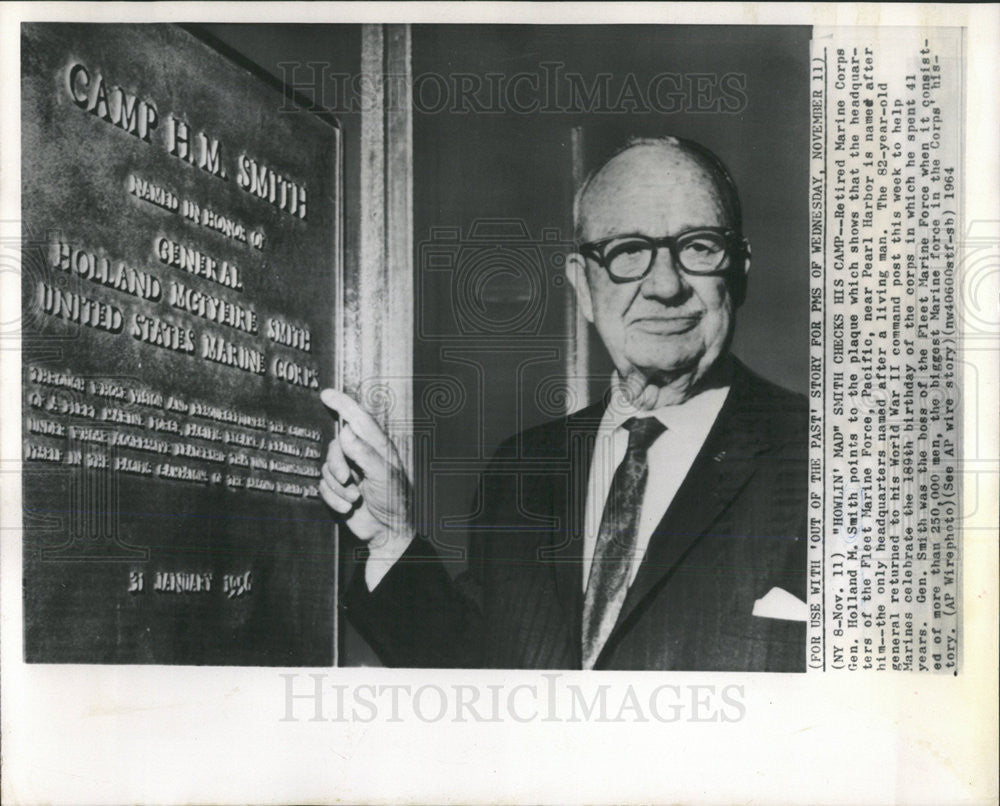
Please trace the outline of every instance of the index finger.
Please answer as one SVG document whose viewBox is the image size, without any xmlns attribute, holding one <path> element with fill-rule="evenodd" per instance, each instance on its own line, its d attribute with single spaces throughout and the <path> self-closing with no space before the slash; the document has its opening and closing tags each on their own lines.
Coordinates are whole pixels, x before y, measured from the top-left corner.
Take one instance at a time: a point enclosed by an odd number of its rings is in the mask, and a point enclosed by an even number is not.
<svg viewBox="0 0 1000 806">
<path fill-rule="evenodd" d="M 388 438 L 376 420 L 350 396 L 336 389 L 329 388 L 322 391 L 320 397 L 322 402 L 330 409 L 338 413 L 343 420 L 350 424 L 357 434 L 376 449 L 385 454 L 390 446 Z"/>
</svg>

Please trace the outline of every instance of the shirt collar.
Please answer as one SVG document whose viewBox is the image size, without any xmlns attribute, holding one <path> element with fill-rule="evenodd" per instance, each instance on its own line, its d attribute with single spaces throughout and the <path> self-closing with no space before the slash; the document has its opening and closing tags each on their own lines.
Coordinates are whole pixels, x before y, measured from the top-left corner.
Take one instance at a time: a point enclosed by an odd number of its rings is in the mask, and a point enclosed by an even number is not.
<svg viewBox="0 0 1000 806">
<path fill-rule="evenodd" d="M 652 410 L 639 410 L 626 401 L 619 393 L 621 380 L 616 370 L 611 377 L 611 390 L 602 420 L 602 428 L 616 429 L 631 417 L 655 416 L 669 429 L 674 429 L 681 433 L 707 420 L 713 423 L 730 390 L 730 383 L 710 387 L 678 404 L 662 406 Z"/>
</svg>

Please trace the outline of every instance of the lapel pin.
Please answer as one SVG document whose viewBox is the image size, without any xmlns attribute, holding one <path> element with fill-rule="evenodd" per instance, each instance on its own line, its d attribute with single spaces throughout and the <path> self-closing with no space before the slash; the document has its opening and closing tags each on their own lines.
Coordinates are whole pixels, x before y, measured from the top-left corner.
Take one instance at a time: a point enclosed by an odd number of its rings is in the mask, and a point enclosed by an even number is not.
<svg viewBox="0 0 1000 806">
<path fill-rule="evenodd" d="M 724 450 L 720 452 L 714 457 L 714 461 L 718 462 L 722 462 L 725 457 L 727 452 Z"/>
</svg>

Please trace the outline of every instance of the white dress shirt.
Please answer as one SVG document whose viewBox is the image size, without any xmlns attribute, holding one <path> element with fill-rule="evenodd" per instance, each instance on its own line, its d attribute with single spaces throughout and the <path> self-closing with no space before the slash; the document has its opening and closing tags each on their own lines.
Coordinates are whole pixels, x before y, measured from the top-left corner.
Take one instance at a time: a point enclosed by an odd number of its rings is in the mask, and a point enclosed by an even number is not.
<svg viewBox="0 0 1000 806">
<path fill-rule="evenodd" d="M 680 404 L 664 406 L 654 410 L 641 412 L 628 405 L 618 393 L 614 392 L 598 429 L 589 476 L 584 517 L 583 588 L 586 589 L 603 512 L 615 471 L 625 456 L 628 444 L 628 433 L 621 425 L 632 416 L 656 416 L 668 429 L 654 441 L 647 451 L 648 475 L 638 529 L 636 548 L 632 562 L 629 584 L 634 580 L 652 534 L 664 515 L 702 447 L 729 391 L 729 386 L 710 388 Z M 612 383 L 616 389 L 619 381 L 616 375 Z"/>
</svg>

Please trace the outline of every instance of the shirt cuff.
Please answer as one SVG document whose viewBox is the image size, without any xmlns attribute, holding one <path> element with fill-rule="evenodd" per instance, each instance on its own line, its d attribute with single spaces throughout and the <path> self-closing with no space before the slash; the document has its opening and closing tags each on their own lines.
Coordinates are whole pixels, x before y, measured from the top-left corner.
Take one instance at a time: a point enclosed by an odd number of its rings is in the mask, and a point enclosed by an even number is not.
<svg viewBox="0 0 1000 806">
<path fill-rule="evenodd" d="M 364 575 L 366 587 L 369 593 L 374 591 L 390 570 L 409 547 L 415 536 L 409 538 L 390 541 L 383 545 L 376 547 L 368 545 L 369 554 L 365 564 Z"/>
</svg>

